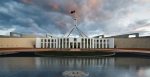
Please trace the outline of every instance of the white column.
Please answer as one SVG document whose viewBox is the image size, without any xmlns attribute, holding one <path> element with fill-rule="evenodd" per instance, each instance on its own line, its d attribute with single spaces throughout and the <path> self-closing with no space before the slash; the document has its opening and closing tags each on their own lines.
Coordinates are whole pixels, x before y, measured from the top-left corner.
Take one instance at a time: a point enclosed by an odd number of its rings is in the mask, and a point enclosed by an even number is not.
<svg viewBox="0 0 150 77">
<path fill-rule="evenodd" d="M 94 48 L 94 39 L 92 37 L 92 48 Z"/>
<path fill-rule="evenodd" d="M 83 47 L 81 48 L 85 48 L 85 38 L 83 38 Z"/>
<path fill-rule="evenodd" d="M 49 48 L 51 48 L 51 38 L 48 39 L 50 40 L 49 45 L 50 45 Z"/>
<path fill-rule="evenodd" d="M 86 45 L 85 39 L 87 38 L 84 38 L 84 43 L 83 41 L 84 45 L 84 49 Z"/>
<path fill-rule="evenodd" d="M 105 49 L 105 43 L 106 43 L 105 39 L 103 41 L 104 47 Z"/>
<path fill-rule="evenodd" d="M 64 48 L 63 37 L 62 39 L 62 48 Z"/>
<path fill-rule="evenodd" d="M 85 39 L 85 49 L 86 47 L 86 37 Z"/>
<path fill-rule="evenodd" d="M 109 48 L 114 48 L 114 38 L 109 38 Z"/>
<path fill-rule="evenodd" d="M 102 48 L 104 48 L 104 40 L 102 38 Z"/>
<path fill-rule="evenodd" d="M 59 48 L 61 48 L 61 38 L 59 38 Z"/>
<path fill-rule="evenodd" d="M 34 47 L 39 48 L 41 48 L 41 42 L 42 44 L 41 39 L 42 38 L 36 38 L 36 46 Z"/>
<path fill-rule="evenodd" d="M 48 39 L 46 37 L 46 48 L 48 48 Z"/>
<path fill-rule="evenodd" d="M 70 38 L 68 38 L 69 40 L 69 49 L 70 47 Z"/>
<path fill-rule="evenodd" d="M 97 38 L 96 43 L 97 48 L 99 48 L 98 45 L 98 40 Z"/>
<path fill-rule="evenodd" d="M 66 43 L 65 38 L 63 38 L 64 44 L 64 49 L 66 47 Z"/>
<path fill-rule="evenodd" d="M 57 39 L 55 39 L 55 48 L 57 48 Z"/>
<path fill-rule="evenodd" d="M 64 48 L 67 48 L 67 38 L 65 38 L 66 47 Z"/>
<path fill-rule="evenodd" d="M 72 44 L 73 42 L 72 46 L 73 44 L 72 48 L 74 48 L 74 37 L 73 40 Z"/>
<path fill-rule="evenodd" d="M 52 37 L 53 42 L 52 40 L 52 48 L 54 48 L 54 39 Z"/>
<path fill-rule="evenodd" d="M 95 48 L 97 48 L 97 39 L 95 39 Z"/>
<path fill-rule="evenodd" d="M 49 39 L 47 37 L 48 42 L 47 40 L 47 48 L 49 48 Z"/>
<path fill-rule="evenodd" d="M 57 43 L 58 47 L 56 48 L 59 48 L 59 43 L 60 41 L 58 37 L 57 39 Z"/>
<path fill-rule="evenodd" d="M 65 38 L 63 39 L 64 43 L 64 49 L 66 47 L 66 43 Z"/>
<path fill-rule="evenodd" d="M 92 38 L 89 40 L 91 40 L 90 44 L 91 44 L 90 48 L 92 48 L 93 44 L 92 46 Z"/>
<path fill-rule="evenodd" d="M 100 39 L 100 48 L 102 48 L 102 39 Z"/>
<path fill-rule="evenodd" d="M 87 40 L 87 49 L 88 47 L 88 38 L 86 38 Z"/>
<path fill-rule="evenodd" d="M 101 39 L 99 37 L 99 49 L 100 47 L 100 41 Z"/>
<path fill-rule="evenodd" d="M 44 39 L 44 43 L 43 48 L 46 48 L 45 44 L 46 42 L 45 41 L 45 37 Z"/>
<path fill-rule="evenodd" d="M 80 48 L 82 48 L 82 37 L 80 40 Z"/>
<path fill-rule="evenodd" d="M 44 45 L 45 43 L 45 39 L 43 37 L 43 48 L 46 46 Z"/>
<path fill-rule="evenodd" d="M 91 41 L 92 41 L 90 37 L 90 49 L 91 47 L 91 43 L 92 45 Z"/>
<path fill-rule="evenodd" d="M 83 39 L 82 42 L 82 48 L 84 48 L 84 38 L 81 39 Z"/>
<path fill-rule="evenodd" d="M 94 41 L 94 48 L 96 48 L 95 42 L 95 38 Z"/>
<path fill-rule="evenodd" d="M 66 40 L 66 47 L 67 49 L 67 45 L 68 41 L 67 43 L 67 37 Z"/>
<path fill-rule="evenodd" d="M 52 43 L 53 37 L 51 40 L 51 46 L 52 44 L 51 48 L 55 47 L 53 45 L 53 41 Z"/>
<path fill-rule="evenodd" d="M 56 38 L 56 48 L 58 48 L 58 38 Z"/>
<path fill-rule="evenodd" d="M 45 43 L 45 48 L 47 48 L 47 39 L 45 37 L 46 42 Z"/>
<path fill-rule="evenodd" d="M 105 48 L 109 48 L 107 46 L 107 38 L 105 41 Z"/>
<path fill-rule="evenodd" d="M 90 37 L 90 47 L 88 48 L 92 48 L 92 39 Z"/>
<path fill-rule="evenodd" d="M 67 48 L 67 42 L 65 37 L 65 48 Z"/>
<path fill-rule="evenodd" d="M 53 48 L 55 48 L 55 39 L 53 39 Z"/>
</svg>

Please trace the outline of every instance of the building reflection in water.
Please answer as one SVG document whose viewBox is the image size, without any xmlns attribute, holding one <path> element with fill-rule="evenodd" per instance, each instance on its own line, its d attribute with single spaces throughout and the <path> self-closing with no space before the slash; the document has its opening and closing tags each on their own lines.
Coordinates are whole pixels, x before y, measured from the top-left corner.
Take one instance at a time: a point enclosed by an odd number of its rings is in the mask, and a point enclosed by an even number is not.
<svg viewBox="0 0 150 77">
<path fill-rule="evenodd" d="M 0 58 L 0 77 L 39 77 L 39 76 L 44 77 L 63 77 L 62 74 L 65 71 L 77 70 L 89 73 L 89 77 L 100 77 L 98 76 L 105 77 L 150 77 L 150 61 L 149 59 L 141 58 L 116 58 L 110 57 L 92 58 L 67 58 L 49 57 L 24 57 L 16 57 L 10 58 L 12 57 L 9 57 L 5 58 Z M 15 76 L 12 76 L 13 75 Z"/>
<path fill-rule="evenodd" d="M 114 67 L 115 63 L 115 59 L 113 58 L 48 58 L 44 57 L 46 58 L 36 58 L 36 64 L 37 68 L 42 68 L 43 66 L 46 67 L 60 67 L 58 66 L 63 67 L 71 67 L 69 68 L 73 67 L 75 68 L 90 67 L 110 67 L 108 68 L 113 67 Z"/>
</svg>

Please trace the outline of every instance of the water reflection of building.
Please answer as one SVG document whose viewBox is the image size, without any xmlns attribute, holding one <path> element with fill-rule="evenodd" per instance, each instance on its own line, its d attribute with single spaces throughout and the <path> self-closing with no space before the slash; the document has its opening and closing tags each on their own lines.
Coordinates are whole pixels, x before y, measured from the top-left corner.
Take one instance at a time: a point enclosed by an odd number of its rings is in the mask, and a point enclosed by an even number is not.
<svg viewBox="0 0 150 77">
<path fill-rule="evenodd" d="M 37 67 L 41 68 L 39 67 L 43 66 L 47 67 L 51 66 L 49 67 L 60 67 L 58 66 L 63 67 L 61 66 L 68 67 L 78 67 L 76 68 L 85 67 L 99 67 L 97 66 L 104 67 L 114 67 L 115 63 L 115 59 L 113 58 L 36 58 L 36 63 Z"/>
</svg>

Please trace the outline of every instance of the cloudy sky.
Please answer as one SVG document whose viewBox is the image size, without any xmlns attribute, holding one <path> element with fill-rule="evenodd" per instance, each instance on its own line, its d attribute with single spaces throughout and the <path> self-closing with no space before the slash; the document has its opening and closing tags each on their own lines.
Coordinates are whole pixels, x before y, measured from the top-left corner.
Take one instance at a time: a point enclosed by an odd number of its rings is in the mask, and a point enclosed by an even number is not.
<svg viewBox="0 0 150 77">
<path fill-rule="evenodd" d="M 11 32 L 18 32 L 28 34 L 36 34 L 36 35 L 49 33 L 53 35 L 64 35 L 66 34 L 74 27 L 73 22 L 73 17 L 76 17 L 78 20 L 78 28 L 82 31 L 89 36 L 99 35 L 103 34 L 108 35 L 115 35 L 122 34 L 139 32 L 141 36 L 150 35 L 150 0 L 0 0 L 0 35 L 8 35 L 10 31 Z M 70 14 L 70 10 L 71 12 L 72 10 L 76 10 L 76 15 L 74 15 Z M 77 34 L 76 30 L 72 35 L 77 35 Z"/>
</svg>

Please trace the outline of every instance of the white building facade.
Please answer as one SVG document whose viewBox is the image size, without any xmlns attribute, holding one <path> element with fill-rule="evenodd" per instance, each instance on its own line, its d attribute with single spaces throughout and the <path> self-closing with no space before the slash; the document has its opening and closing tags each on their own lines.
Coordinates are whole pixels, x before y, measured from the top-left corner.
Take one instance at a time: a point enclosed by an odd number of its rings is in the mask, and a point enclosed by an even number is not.
<svg viewBox="0 0 150 77">
<path fill-rule="evenodd" d="M 36 48 L 80 48 L 78 49 L 86 48 L 84 49 L 88 48 L 92 48 L 90 49 L 95 48 L 114 48 L 114 38 L 36 38 Z"/>
</svg>

